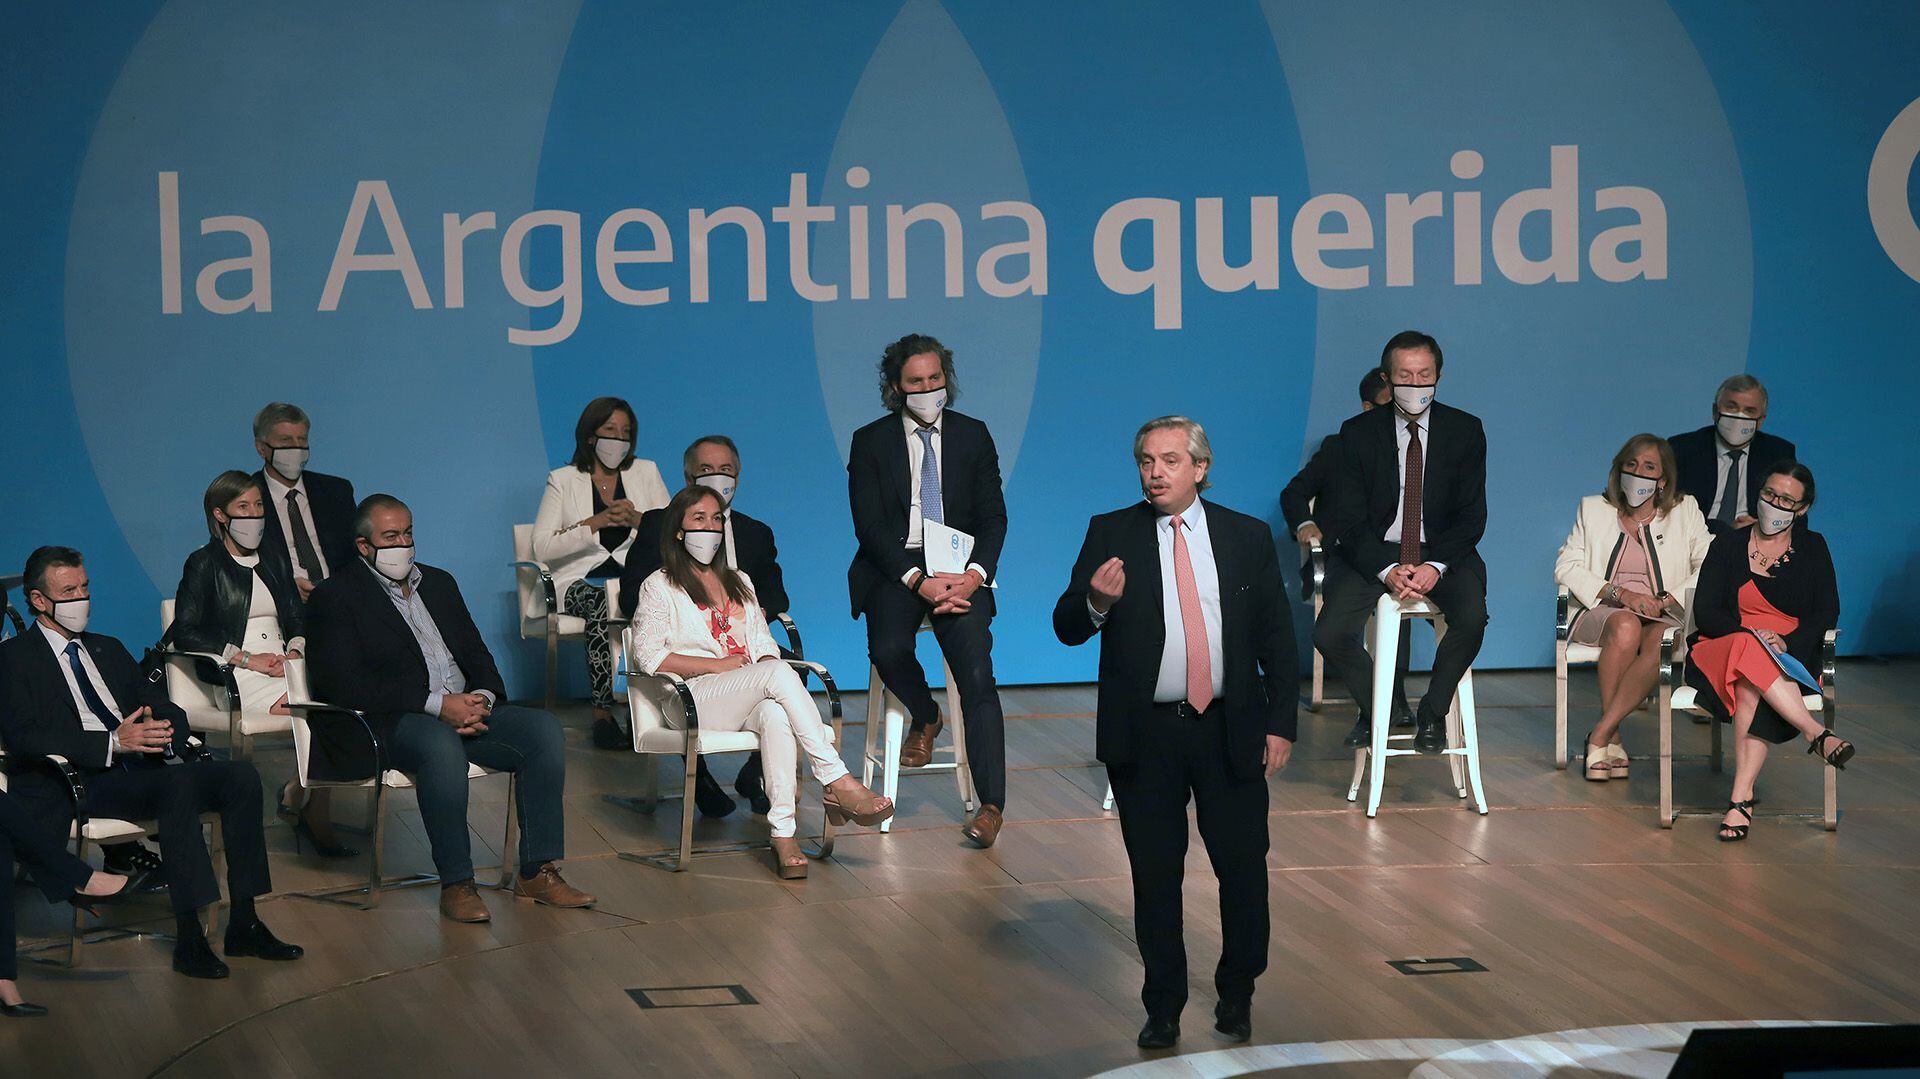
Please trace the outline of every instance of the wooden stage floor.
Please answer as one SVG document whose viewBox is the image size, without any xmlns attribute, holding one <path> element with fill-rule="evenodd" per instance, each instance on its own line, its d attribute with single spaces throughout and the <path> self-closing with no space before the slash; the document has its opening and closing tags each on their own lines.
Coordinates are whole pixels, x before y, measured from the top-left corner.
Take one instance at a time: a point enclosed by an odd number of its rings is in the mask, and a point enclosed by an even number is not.
<svg viewBox="0 0 1920 1079">
<path fill-rule="evenodd" d="M 1135 1065 L 1134 1075 L 1405 1075 L 1431 1058 L 1430 1075 L 1663 1074 L 1690 1023 L 1747 1020 L 1915 1022 L 1920 996 L 1920 660 L 1843 663 L 1838 726 L 1860 749 L 1841 781 L 1842 826 L 1761 817 L 1747 843 L 1718 844 L 1708 817 L 1657 828 L 1654 764 L 1636 761 L 1631 780 L 1594 784 L 1553 768 L 1550 672 L 1485 673 L 1477 678 L 1489 817 L 1478 817 L 1453 796 L 1438 760 L 1395 758 L 1379 819 L 1346 802 L 1350 705 L 1303 717 L 1295 763 L 1271 784 L 1273 946 L 1254 1004 L 1253 1045 L 1229 1050 L 1211 1037 L 1211 972 L 1218 941 L 1217 895 L 1196 837 L 1189 861 L 1186 914 L 1193 988 L 1178 1051 L 1144 1055 L 1131 1044 L 1142 1018 L 1127 864 L 1116 821 L 1099 810 L 1105 774 L 1092 760 L 1091 688 L 1008 689 L 1009 826 L 990 852 L 964 845 L 953 784 L 945 775 L 905 779 L 894 833 L 842 832 L 837 854 L 801 884 L 775 881 L 761 852 L 712 856 L 679 875 L 614 857 L 670 844 L 680 818 L 671 803 L 650 819 L 601 800 L 636 787 L 637 760 L 589 746 L 584 706 L 569 706 L 568 879 L 601 897 L 594 912 L 555 911 L 487 892 L 493 923 L 461 927 L 438 919 L 435 888 L 393 892 L 371 913 L 278 896 L 261 907 L 272 928 L 309 951 L 293 965 L 237 959 L 228 982 L 194 982 L 171 973 L 167 944 L 129 939 L 90 947 L 78 972 L 23 963 L 22 988 L 51 1018 L 0 1022 L 0 1075 L 361 1076 L 529 1071 L 543 1075 L 1087 1075 Z M 287 827 L 269 826 L 275 888 L 285 893 L 350 882 L 364 867 L 295 856 Z M 1762 774 L 1763 810 L 1819 805 L 1820 765 L 1789 744 Z M 389 870 L 431 870 L 411 795 L 399 796 L 389 831 Z M 477 863 L 496 862 L 505 787 L 493 779 L 476 785 L 472 831 Z M 1675 766 L 1680 803 L 1725 805 L 1728 779 L 1697 759 Z M 763 838 L 765 825 L 741 809 L 695 828 L 700 842 Z M 1406 976 L 1389 960 L 1469 956 L 1484 972 Z M 57 923 L 36 892 L 17 891 L 25 938 L 49 936 Z M 257 756 L 271 791 L 291 770 L 290 750 L 268 745 Z M 1575 673 L 1574 739 L 1591 724 L 1592 678 Z M 1643 712 L 1628 723 L 1629 750 L 1651 749 L 1654 722 Z M 1679 751 L 1704 753 L 1707 728 L 1679 720 Z M 803 786 L 802 829 L 818 828 L 817 787 Z M 740 986 L 748 1004 L 726 991 L 665 992 L 685 986 Z M 122 916 L 169 919 L 156 899 Z M 852 694 L 847 715 L 864 716 L 864 696 Z"/>
</svg>

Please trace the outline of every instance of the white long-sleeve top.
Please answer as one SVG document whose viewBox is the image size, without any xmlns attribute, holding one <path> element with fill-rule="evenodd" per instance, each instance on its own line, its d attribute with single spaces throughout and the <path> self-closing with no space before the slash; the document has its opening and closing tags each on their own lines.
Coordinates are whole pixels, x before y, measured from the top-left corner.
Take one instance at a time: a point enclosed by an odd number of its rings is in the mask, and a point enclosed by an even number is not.
<svg viewBox="0 0 1920 1079">
<path fill-rule="evenodd" d="M 727 653 L 722 643 L 713 637 L 708 610 L 698 605 L 689 595 L 671 583 L 663 569 L 648 576 L 641 586 L 633 619 L 635 642 L 633 659 L 647 674 L 654 674 L 669 655 L 676 654 L 715 659 L 724 658 Z M 734 622 L 743 632 L 742 641 L 751 663 L 780 656 L 764 614 L 757 602 L 750 598 Z M 753 584 L 745 573 L 740 573 L 750 591 Z"/>
</svg>

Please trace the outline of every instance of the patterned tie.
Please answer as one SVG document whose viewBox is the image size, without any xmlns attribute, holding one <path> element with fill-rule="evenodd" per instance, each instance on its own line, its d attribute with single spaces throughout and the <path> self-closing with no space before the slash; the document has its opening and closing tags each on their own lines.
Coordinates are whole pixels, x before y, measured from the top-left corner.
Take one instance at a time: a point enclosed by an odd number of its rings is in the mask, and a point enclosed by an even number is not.
<svg viewBox="0 0 1920 1079">
<path fill-rule="evenodd" d="M 285 497 L 288 519 L 295 542 L 296 567 L 302 570 L 305 578 L 316 585 L 325 578 L 325 574 L 314 546 L 308 535 L 305 518 L 297 502 L 299 491 L 289 490 Z"/>
<path fill-rule="evenodd" d="M 101 698 L 79 657 L 80 642 L 73 640 L 66 646 L 65 655 L 83 700 L 90 712 L 111 732 L 120 725 L 121 720 Z"/>
<path fill-rule="evenodd" d="M 1728 454 L 1730 462 L 1721 494 L 1719 509 L 1714 518 L 1717 522 L 1730 528 L 1738 513 L 1739 504 L 1742 500 L 1740 481 L 1742 449 L 1729 449 Z"/>
<path fill-rule="evenodd" d="M 1403 490 L 1402 536 L 1400 542 L 1400 564 L 1408 566 L 1418 566 L 1424 561 L 1420 556 L 1422 520 L 1422 494 L 1424 459 L 1419 429 L 1416 421 L 1408 421 L 1407 426 L 1410 438 L 1406 454 Z"/>
<path fill-rule="evenodd" d="M 938 464 L 932 441 L 935 431 L 931 428 L 919 428 L 915 431 L 923 443 L 919 487 L 921 512 L 924 520 L 945 523 Z"/>
<path fill-rule="evenodd" d="M 1174 548 L 1174 574 L 1185 639 L 1188 702 L 1197 712 L 1204 712 L 1212 701 L 1212 675 L 1206 626 L 1184 535 L 1186 523 L 1180 515 L 1172 518 Z"/>
</svg>

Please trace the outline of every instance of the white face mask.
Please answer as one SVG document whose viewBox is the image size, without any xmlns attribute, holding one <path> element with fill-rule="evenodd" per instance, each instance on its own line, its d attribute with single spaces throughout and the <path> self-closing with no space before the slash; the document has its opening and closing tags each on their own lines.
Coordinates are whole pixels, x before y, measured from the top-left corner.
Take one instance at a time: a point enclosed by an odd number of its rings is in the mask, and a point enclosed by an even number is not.
<svg viewBox="0 0 1920 1079">
<path fill-rule="evenodd" d="M 288 447 L 271 449 L 270 460 L 272 468 L 281 476 L 291 481 L 298 481 L 302 474 L 306 463 L 310 458 L 310 449 L 301 447 Z"/>
<path fill-rule="evenodd" d="M 1752 440 L 1759 426 L 1758 420 L 1740 414 L 1718 413 L 1716 421 L 1716 427 L 1720 437 L 1729 447 L 1742 447 Z"/>
<path fill-rule="evenodd" d="M 702 565 L 712 564 L 723 542 L 723 532 L 716 530 L 686 530 L 683 534 L 683 542 L 688 553 Z"/>
<path fill-rule="evenodd" d="M 372 563 L 374 569 L 382 575 L 396 582 L 405 581 L 414 565 L 415 548 L 411 544 L 402 546 L 375 548 Z"/>
<path fill-rule="evenodd" d="M 1435 387 L 1431 385 L 1401 385 L 1397 384 L 1392 387 L 1395 406 L 1404 414 L 1411 416 L 1419 416 L 1429 408 L 1435 396 Z"/>
<path fill-rule="evenodd" d="M 1627 504 L 1632 508 L 1637 509 L 1647 502 L 1657 491 L 1659 481 L 1642 477 L 1623 471 L 1620 475 L 1620 487 Z"/>
<path fill-rule="evenodd" d="M 610 470 L 617 470 L 627 458 L 633 446 L 633 441 L 606 437 L 596 437 L 594 448 L 596 457 L 602 466 Z"/>
<path fill-rule="evenodd" d="M 724 505 L 730 506 L 738 483 L 737 478 L 723 473 L 711 473 L 695 477 L 694 483 L 711 489 L 719 495 Z"/>
<path fill-rule="evenodd" d="M 943 387 L 935 390 L 907 393 L 904 399 L 906 408 L 924 423 L 931 424 L 937 421 L 948 399 L 948 390 Z"/>
<path fill-rule="evenodd" d="M 1757 527 L 1763 535 L 1774 536 L 1784 531 L 1792 525 L 1796 517 L 1796 512 L 1778 508 L 1761 498 L 1756 505 Z"/>
<path fill-rule="evenodd" d="M 247 551 L 253 551 L 259 547 L 265 532 L 265 516 L 255 517 L 230 517 L 227 523 L 227 532 L 236 545 Z"/>
<path fill-rule="evenodd" d="M 90 599 L 51 600 L 52 609 L 49 613 L 54 622 L 72 634 L 78 634 L 84 631 L 88 624 L 90 612 Z"/>
</svg>

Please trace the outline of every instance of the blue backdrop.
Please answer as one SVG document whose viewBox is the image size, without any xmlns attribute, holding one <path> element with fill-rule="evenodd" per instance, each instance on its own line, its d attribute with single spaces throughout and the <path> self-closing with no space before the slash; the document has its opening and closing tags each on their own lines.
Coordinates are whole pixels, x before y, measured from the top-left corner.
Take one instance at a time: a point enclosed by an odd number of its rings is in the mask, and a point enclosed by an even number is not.
<svg viewBox="0 0 1920 1079">
<path fill-rule="evenodd" d="M 1137 497 L 1127 443 L 1141 419 L 1183 411 L 1211 430 L 1218 500 L 1278 522 L 1277 492 L 1323 434 L 1353 409 L 1356 380 L 1394 330 L 1423 327 L 1447 346 L 1443 399 L 1482 415 L 1489 435 L 1491 623 L 1483 665 L 1534 666 L 1550 661 L 1551 561 L 1579 495 L 1600 488 L 1609 455 L 1629 433 L 1700 427 L 1719 379 L 1746 369 L 1773 390 L 1768 428 L 1797 441 L 1821 480 L 1818 519 L 1840 563 L 1846 653 L 1920 648 L 1920 513 L 1911 479 L 1920 379 L 1910 348 L 1920 294 L 1913 160 L 1920 145 L 1920 11 L 1911 4 L 1461 4 L 873 2 L 825 6 L 583 2 L 278 3 L 176 0 L 92 6 L 82 20 L 53 5 L 10 5 L 0 19 L 3 368 L 7 415 L 0 567 L 47 541 L 88 552 L 98 628 L 144 643 L 202 530 L 198 496 L 217 470 L 255 466 L 247 423 L 266 400 L 295 400 L 315 416 L 313 466 L 414 504 L 421 558 L 456 572 L 517 693 L 536 691 L 538 653 L 514 634 L 509 527 L 532 519 L 546 469 L 566 458 L 580 405 L 602 392 L 627 396 L 640 411 L 639 446 L 673 482 L 684 443 L 709 430 L 733 434 L 746 458 L 740 506 L 774 525 L 808 643 L 853 686 L 865 681 L 861 628 L 846 616 L 844 451 L 853 428 L 878 414 L 873 368 L 882 344 L 908 330 L 936 334 L 957 351 L 963 409 L 991 423 L 1001 449 L 1012 526 L 1001 569 L 996 661 L 1008 683 L 1089 679 L 1094 655 L 1055 643 L 1046 620 L 1089 515 Z"/>
</svg>

